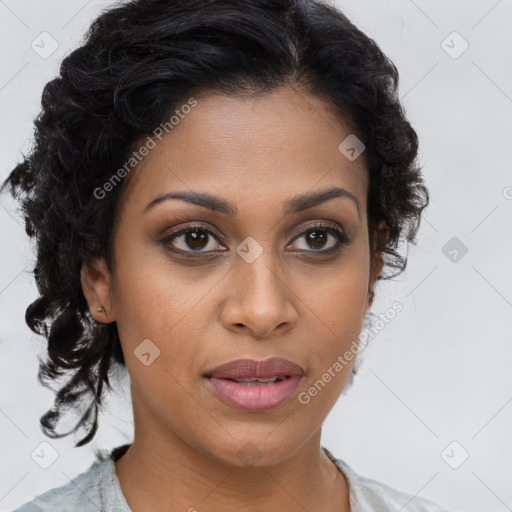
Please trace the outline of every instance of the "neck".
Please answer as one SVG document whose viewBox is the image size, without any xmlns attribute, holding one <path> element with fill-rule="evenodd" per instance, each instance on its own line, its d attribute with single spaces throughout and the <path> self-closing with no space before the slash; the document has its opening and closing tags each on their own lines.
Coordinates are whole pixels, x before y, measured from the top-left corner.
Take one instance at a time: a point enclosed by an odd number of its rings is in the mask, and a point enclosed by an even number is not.
<svg viewBox="0 0 512 512">
<path fill-rule="evenodd" d="M 158 438 L 136 435 L 133 443 L 126 452 L 115 464 L 115 470 L 127 503 L 134 512 L 143 512 L 151 510 L 229 512 L 234 511 L 261 512 L 269 510 L 343 512 L 350 512 L 348 485 L 341 472 L 320 448 L 318 432 L 303 447 L 288 459 L 277 465 L 259 468 L 244 468 L 228 466 L 211 456 L 199 452 L 184 443 L 172 442 Z"/>
</svg>

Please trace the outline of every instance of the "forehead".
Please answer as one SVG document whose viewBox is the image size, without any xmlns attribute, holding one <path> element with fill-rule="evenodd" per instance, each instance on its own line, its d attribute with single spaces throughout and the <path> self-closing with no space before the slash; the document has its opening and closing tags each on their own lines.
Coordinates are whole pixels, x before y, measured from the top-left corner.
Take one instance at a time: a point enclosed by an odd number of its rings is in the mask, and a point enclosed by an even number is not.
<svg viewBox="0 0 512 512">
<path fill-rule="evenodd" d="M 350 128 L 327 101 L 287 86 L 267 94 L 251 98 L 243 98 L 210 91 L 194 96 L 197 105 L 178 116 L 174 116 L 173 128 L 159 140 L 153 136 L 156 144 L 140 162 L 123 185 L 123 197 L 131 208 L 138 208 L 141 213 L 147 203 L 157 195 L 174 190 L 190 190 L 210 193 L 224 197 L 242 205 L 281 204 L 284 198 L 334 186 L 343 187 L 359 198 L 362 208 L 366 205 L 367 174 L 362 157 L 352 162 L 339 149 L 340 143 L 350 135 Z"/>
</svg>

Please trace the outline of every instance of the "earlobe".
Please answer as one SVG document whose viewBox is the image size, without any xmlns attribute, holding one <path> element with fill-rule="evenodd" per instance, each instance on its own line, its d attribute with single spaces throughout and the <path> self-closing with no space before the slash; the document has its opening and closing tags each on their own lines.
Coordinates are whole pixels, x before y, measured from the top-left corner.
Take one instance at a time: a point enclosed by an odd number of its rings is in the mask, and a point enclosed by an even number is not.
<svg viewBox="0 0 512 512">
<path fill-rule="evenodd" d="M 372 288 L 381 272 L 383 267 L 384 262 L 383 257 L 383 253 L 380 251 L 376 251 L 376 252 L 373 259 L 372 266 L 372 273 L 371 280 Z"/>
<path fill-rule="evenodd" d="M 88 264 L 83 264 L 80 272 L 82 289 L 89 306 L 92 317 L 97 321 L 103 323 L 109 323 L 116 320 L 112 308 L 112 303 L 111 276 L 105 261 L 102 257 Z"/>
</svg>

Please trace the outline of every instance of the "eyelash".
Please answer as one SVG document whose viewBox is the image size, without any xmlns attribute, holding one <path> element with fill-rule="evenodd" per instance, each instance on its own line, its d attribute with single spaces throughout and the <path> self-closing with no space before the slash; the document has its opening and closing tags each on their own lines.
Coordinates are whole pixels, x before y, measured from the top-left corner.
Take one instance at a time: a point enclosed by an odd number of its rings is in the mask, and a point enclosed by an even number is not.
<svg viewBox="0 0 512 512">
<path fill-rule="evenodd" d="M 296 236 L 293 241 L 301 238 L 310 232 L 320 228 L 328 233 L 333 235 L 337 240 L 337 244 L 333 247 L 327 250 L 300 250 L 301 252 L 316 253 L 322 255 L 331 254 L 340 251 L 344 246 L 348 245 L 351 241 L 347 234 L 341 229 L 333 225 L 320 222 L 316 222 L 309 226 Z M 170 242 L 181 235 L 198 230 L 206 232 L 210 236 L 218 240 L 221 238 L 217 233 L 206 227 L 201 225 L 191 225 L 186 227 L 176 228 L 159 241 L 169 250 L 174 253 L 178 253 L 186 257 L 197 258 L 214 255 L 216 253 L 195 251 L 185 251 L 170 247 Z"/>
</svg>

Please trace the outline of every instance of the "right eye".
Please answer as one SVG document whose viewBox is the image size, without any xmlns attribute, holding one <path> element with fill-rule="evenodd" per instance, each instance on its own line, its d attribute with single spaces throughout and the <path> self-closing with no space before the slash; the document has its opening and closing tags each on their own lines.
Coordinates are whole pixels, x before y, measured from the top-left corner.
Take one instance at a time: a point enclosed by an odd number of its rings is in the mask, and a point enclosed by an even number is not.
<svg viewBox="0 0 512 512">
<path fill-rule="evenodd" d="M 219 245 L 225 250 L 227 249 L 219 243 L 217 244 L 211 243 L 212 239 L 217 240 L 216 235 L 209 229 L 199 225 L 182 227 L 167 235 L 160 241 L 165 247 L 174 252 L 182 253 L 187 256 L 194 256 L 197 254 L 202 254 L 214 252 L 215 245 Z M 203 250 L 209 248 L 209 250 Z"/>
</svg>

